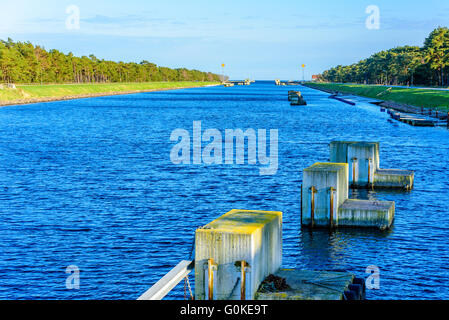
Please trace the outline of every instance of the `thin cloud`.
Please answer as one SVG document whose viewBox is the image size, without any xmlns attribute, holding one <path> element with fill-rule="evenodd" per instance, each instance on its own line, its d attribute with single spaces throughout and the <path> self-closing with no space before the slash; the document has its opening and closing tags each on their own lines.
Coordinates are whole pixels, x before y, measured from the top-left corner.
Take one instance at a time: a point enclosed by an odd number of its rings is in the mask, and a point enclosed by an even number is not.
<svg viewBox="0 0 449 320">
<path fill-rule="evenodd" d="M 88 18 L 81 19 L 82 23 L 83 22 L 94 24 L 130 24 L 143 23 L 148 21 L 148 19 L 143 16 L 136 15 L 132 15 L 118 16 L 114 17 L 102 15 L 96 15 L 96 16 Z"/>
<path fill-rule="evenodd" d="M 392 18 L 386 17 L 388 18 L 381 18 L 381 28 L 392 30 L 421 30 L 423 29 L 427 30 L 436 27 L 440 25 L 447 25 L 447 21 L 444 21 L 444 19 L 428 19 L 424 20 L 414 19 L 410 19 Z"/>
<path fill-rule="evenodd" d="M 149 15 L 144 16 L 142 15 L 134 15 L 114 16 L 96 15 L 96 16 L 88 18 L 81 19 L 81 23 L 82 22 L 90 24 L 103 25 L 115 25 L 123 27 L 132 27 L 149 25 L 154 24 L 180 25 L 186 25 L 187 23 L 183 21 L 175 19 L 167 18 L 153 18 Z"/>
</svg>

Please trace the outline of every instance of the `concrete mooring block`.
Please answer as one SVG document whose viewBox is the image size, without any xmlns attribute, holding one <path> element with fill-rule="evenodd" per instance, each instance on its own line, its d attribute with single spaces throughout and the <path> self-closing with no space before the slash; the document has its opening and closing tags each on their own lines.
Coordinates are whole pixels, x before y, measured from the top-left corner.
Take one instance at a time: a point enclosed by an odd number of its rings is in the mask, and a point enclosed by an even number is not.
<svg viewBox="0 0 449 320">
<path fill-rule="evenodd" d="M 390 201 L 374 201 L 364 200 L 348 199 L 339 207 L 338 214 L 338 226 L 343 227 L 371 227 L 378 228 L 382 230 L 390 228 L 394 219 L 395 207 L 395 203 Z"/>
<path fill-rule="evenodd" d="M 349 144 L 347 153 L 348 155 L 349 173 L 349 184 L 352 186 L 370 187 L 373 183 L 374 178 L 374 174 L 377 168 L 376 160 L 378 157 L 378 152 L 379 148 L 377 143 L 361 142 L 357 143 Z"/>
<path fill-rule="evenodd" d="M 362 143 L 360 144 L 374 145 L 376 149 L 375 152 L 375 167 L 379 167 L 379 142 L 365 142 L 343 141 L 332 141 L 330 144 L 330 158 L 331 162 L 340 163 L 349 163 L 348 150 L 349 146 L 355 144 Z"/>
<path fill-rule="evenodd" d="M 301 220 L 303 225 L 307 225 L 313 227 L 324 227 L 333 225 L 337 216 L 338 207 L 348 198 L 348 165 L 344 163 L 317 163 L 304 170 L 303 176 L 302 197 L 302 207 Z"/>
<path fill-rule="evenodd" d="M 349 183 L 352 188 L 400 188 L 409 190 L 413 188 L 414 176 L 414 172 L 409 170 L 392 170 L 380 169 L 379 142 L 337 141 L 330 142 L 330 161 L 340 163 L 348 163 L 349 167 Z"/>
<path fill-rule="evenodd" d="M 348 199 L 348 187 L 349 183 L 348 170 L 348 164 L 344 163 L 318 163 L 304 170 L 301 200 L 301 225 L 313 228 L 327 227 L 329 228 L 342 227 L 370 227 L 384 229 L 391 227 L 394 217 L 395 206 L 393 202 L 384 201 L 356 200 Z"/>
<path fill-rule="evenodd" d="M 260 284 L 267 276 L 278 271 L 282 262 L 282 212 L 265 211 L 233 210 L 196 231 L 195 242 L 195 299 L 200 300 L 206 300 L 210 298 L 216 300 L 239 300 L 243 297 L 248 300 L 253 300 Z"/>
<path fill-rule="evenodd" d="M 375 172 L 374 179 L 374 185 L 378 188 L 403 188 L 409 190 L 413 188 L 414 182 L 414 172 L 409 170 L 384 169 L 379 169 Z"/>
</svg>

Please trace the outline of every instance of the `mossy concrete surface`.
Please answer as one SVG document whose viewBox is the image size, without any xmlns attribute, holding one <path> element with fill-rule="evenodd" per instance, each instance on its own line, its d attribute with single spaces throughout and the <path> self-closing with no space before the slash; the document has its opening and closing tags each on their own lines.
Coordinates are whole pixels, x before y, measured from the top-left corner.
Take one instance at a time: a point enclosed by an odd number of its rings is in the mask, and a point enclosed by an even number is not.
<svg viewBox="0 0 449 320">
<path fill-rule="evenodd" d="M 344 163 L 317 163 L 304 170 L 303 175 L 302 206 L 302 224 L 312 226 L 313 219 L 313 227 L 325 227 L 330 225 L 330 218 L 331 203 L 330 198 L 332 189 L 334 199 L 333 208 L 333 216 L 337 217 L 337 209 L 348 197 L 348 165 Z M 312 208 L 313 210 L 313 218 L 312 215 Z"/>
<path fill-rule="evenodd" d="M 350 159 L 348 157 L 348 150 L 349 146 L 355 144 L 371 146 L 374 145 L 375 151 L 375 158 L 373 159 L 376 169 L 380 167 L 379 151 L 380 147 L 379 146 L 379 142 L 357 141 L 332 141 L 330 144 L 330 162 L 343 163 L 349 163 Z"/>
<path fill-rule="evenodd" d="M 252 300 L 261 282 L 269 275 L 278 271 L 282 262 L 282 213 L 273 211 L 233 210 L 196 231 L 195 248 L 195 296 L 197 300 L 204 300 L 208 298 L 208 271 L 207 267 L 209 259 L 213 259 L 215 266 L 213 288 L 213 296 L 215 300 L 240 300 L 241 272 L 239 261 L 245 261 L 248 266 L 245 283 L 246 291 L 246 299 Z"/>
<path fill-rule="evenodd" d="M 303 177 L 301 212 L 301 216 L 302 226 L 307 226 L 313 228 L 356 227 L 369 227 L 383 229 L 390 228 L 393 222 L 395 209 L 394 202 L 362 200 L 349 199 L 348 195 L 349 187 L 348 164 L 344 163 L 317 163 L 304 170 Z M 360 147 L 362 154 L 367 150 L 370 152 L 369 157 L 375 157 L 374 153 L 377 148 L 375 144 L 369 144 L 359 143 L 359 144 L 348 144 L 348 155 L 357 153 L 350 151 L 354 147 Z"/>
<path fill-rule="evenodd" d="M 348 163 L 349 167 L 349 185 L 358 188 L 397 188 L 409 190 L 413 188 L 414 180 L 414 172 L 410 170 L 384 169 L 380 168 L 379 142 L 336 141 L 330 142 L 330 162 L 341 162 Z"/>
<path fill-rule="evenodd" d="M 290 288 L 282 291 L 266 292 L 257 291 L 256 296 L 256 300 L 343 300 L 344 296 L 344 292 L 348 290 L 348 286 L 353 283 L 355 276 L 349 273 L 324 271 L 312 271 L 288 269 L 282 269 L 273 275 L 285 279 L 287 284 Z"/>
<path fill-rule="evenodd" d="M 374 176 L 374 185 L 378 188 L 394 188 L 412 190 L 414 183 L 414 172 L 409 170 L 385 169 L 378 169 Z"/>
<path fill-rule="evenodd" d="M 378 228 L 382 230 L 390 228 L 394 220 L 395 206 L 395 202 L 385 201 L 375 201 L 363 200 L 349 199 L 339 207 L 338 218 L 338 227 L 355 227 L 353 226 L 361 227 Z"/>
</svg>

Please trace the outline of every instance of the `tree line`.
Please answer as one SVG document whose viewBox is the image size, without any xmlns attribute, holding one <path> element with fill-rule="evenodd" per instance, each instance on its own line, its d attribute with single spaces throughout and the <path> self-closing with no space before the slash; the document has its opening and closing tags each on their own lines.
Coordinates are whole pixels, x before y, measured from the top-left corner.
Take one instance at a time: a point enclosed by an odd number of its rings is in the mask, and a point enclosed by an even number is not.
<svg viewBox="0 0 449 320">
<path fill-rule="evenodd" d="M 221 76 L 208 72 L 204 72 L 182 68 L 174 69 L 158 66 L 145 60 L 139 63 L 129 62 L 116 62 L 99 59 L 93 55 L 77 57 L 71 53 L 65 54 L 57 50 L 46 50 L 42 47 L 28 42 L 14 42 L 11 38 L 6 41 L 0 39 L 0 81 L 6 83 L 91 83 L 126 82 L 178 81 L 219 81 Z"/>
<path fill-rule="evenodd" d="M 449 29 L 446 27 L 438 27 L 426 38 L 422 47 L 414 46 L 408 46 L 398 47 L 388 50 L 376 53 L 367 59 L 361 60 L 360 62 L 347 66 L 340 65 L 324 72 L 319 79 L 330 82 L 374 84 L 395 85 L 413 85 L 444 86 L 449 84 Z"/>
</svg>

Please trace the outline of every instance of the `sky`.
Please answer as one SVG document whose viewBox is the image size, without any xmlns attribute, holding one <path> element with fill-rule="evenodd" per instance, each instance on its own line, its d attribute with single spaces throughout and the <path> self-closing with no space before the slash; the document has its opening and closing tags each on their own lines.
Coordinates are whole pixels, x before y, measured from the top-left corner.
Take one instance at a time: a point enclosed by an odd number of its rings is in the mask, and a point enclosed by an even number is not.
<svg viewBox="0 0 449 320">
<path fill-rule="evenodd" d="M 318 74 L 333 66 L 352 64 L 379 51 L 403 45 L 421 45 L 428 34 L 437 26 L 449 26 L 449 1 L 435 0 L 417 1 L 407 0 L 343 0 L 276 0 L 242 0 L 238 1 L 168 0 L 161 1 L 145 0 L 109 1 L 99 0 L 39 0 L 0 0 L 0 39 L 11 38 L 15 41 L 29 41 L 49 49 L 57 49 L 66 53 L 71 52 L 79 56 L 93 54 L 101 59 L 140 62 L 144 59 L 165 67 L 184 67 L 222 74 L 221 64 L 225 64 L 224 72 L 232 79 L 245 79 L 270 80 L 274 79 L 297 80 L 310 79 L 312 74 Z M 375 11 L 366 12 L 369 5 L 378 8 L 378 20 Z M 77 19 L 74 7 L 79 11 L 79 24 L 75 23 Z M 303 71 L 302 64 L 307 65 Z"/>
</svg>

